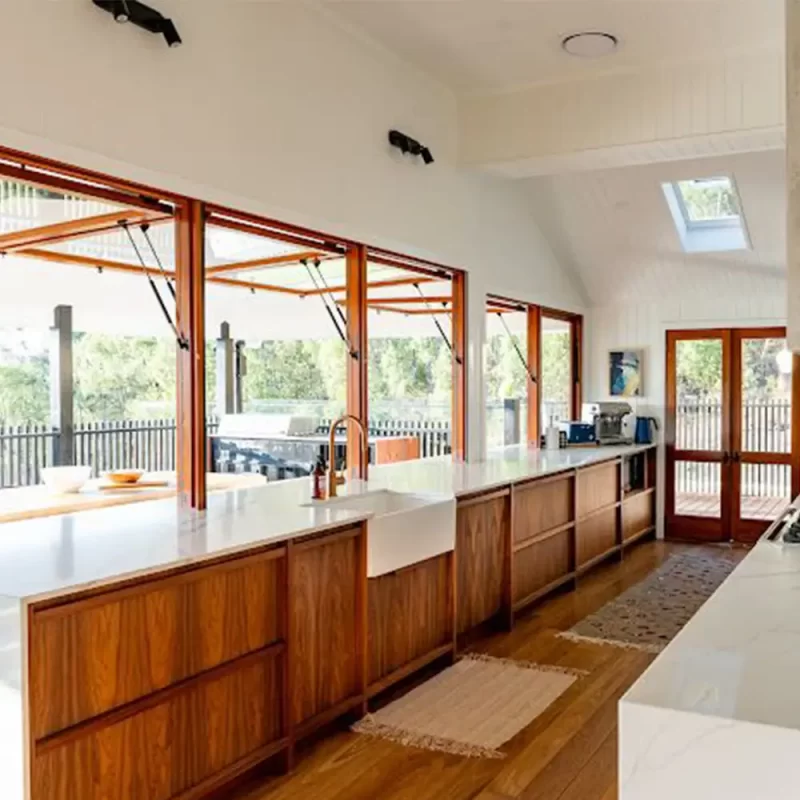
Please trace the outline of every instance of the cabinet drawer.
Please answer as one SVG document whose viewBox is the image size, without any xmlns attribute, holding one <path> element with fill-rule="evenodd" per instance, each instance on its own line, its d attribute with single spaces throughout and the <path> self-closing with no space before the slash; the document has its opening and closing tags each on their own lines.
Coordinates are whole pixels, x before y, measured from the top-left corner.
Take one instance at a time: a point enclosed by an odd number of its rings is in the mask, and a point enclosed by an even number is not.
<svg viewBox="0 0 800 800">
<path fill-rule="evenodd" d="M 514 508 L 513 537 L 515 544 L 530 539 L 537 535 L 562 526 L 572 521 L 574 517 L 574 477 L 570 474 L 564 477 L 546 479 L 530 483 L 516 488 L 513 496 Z"/>
<path fill-rule="evenodd" d="M 596 514 L 590 518 L 579 523 L 577 529 L 577 566 L 580 567 L 614 548 L 617 543 L 617 509 L 612 509 Z"/>
<path fill-rule="evenodd" d="M 30 638 L 30 692 L 31 726 L 34 739 L 42 738 L 261 648 L 283 637 L 280 594 L 285 566 L 284 549 L 245 558 L 233 560 L 40 611 L 32 615 Z"/>
<path fill-rule="evenodd" d="M 514 555 L 513 567 L 514 571 L 514 603 L 520 603 L 559 579 L 572 573 L 573 530 L 569 529 L 556 534 L 517 551 Z"/>
<path fill-rule="evenodd" d="M 285 729 L 281 716 L 281 657 L 270 653 L 246 659 L 234 668 L 223 667 L 218 677 L 204 677 L 174 692 L 166 691 L 162 702 L 152 705 L 143 700 L 144 709 L 105 724 L 100 722 L 87 724 L 85 732 L 64 733 L 62 743 L 53 740 L 34 756 L 32 767 L 32 796 L 38 800 L 166 800 L 180 795 L 282 738 Z"/>
<path fill-rule="evenodd" d="M 652 492 L 635 495 L 624 501 L 622 514 L 623 526 L 623 540 L 634 537 L 655 524 L 654 503 L 654 496 Z"/>
</svg>

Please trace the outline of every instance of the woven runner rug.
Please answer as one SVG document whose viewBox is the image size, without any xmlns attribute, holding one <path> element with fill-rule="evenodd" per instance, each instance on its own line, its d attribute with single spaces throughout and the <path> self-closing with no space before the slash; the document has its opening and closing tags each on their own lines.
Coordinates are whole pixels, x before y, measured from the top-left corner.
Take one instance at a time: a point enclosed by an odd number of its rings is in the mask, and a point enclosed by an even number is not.
<svg viewBox="0 0 800 800">
<path fill-rule="evenodd" d="M 476 758 L 504 758 L 500 747 L 528 725 L 569 688 L 585 672 L 554 666 L 548 666 L 475 654 L 467 654 L 450 667 L 377 712 L 364 718 L 353 726 L 355 732 L 392 741 L 403 745 Z"/>
<path fill-rule="evenodd" d="M 664 649 L 734 569 L 741 558 L 741 552 L 721 550 L 717 553 L 687 551 L 671 557 L 645 579 L 579 622 L 558 636 L 574 641 L 588 641 L 656 653 Z"/>
</svg>

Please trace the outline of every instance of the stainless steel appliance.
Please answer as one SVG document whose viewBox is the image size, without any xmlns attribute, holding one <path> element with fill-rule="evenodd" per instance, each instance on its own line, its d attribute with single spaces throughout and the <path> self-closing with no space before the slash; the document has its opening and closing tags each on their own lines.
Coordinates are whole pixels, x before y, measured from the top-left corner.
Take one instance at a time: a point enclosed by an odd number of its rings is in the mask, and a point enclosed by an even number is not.
<svg viewBox="0 0 800 800">
<path fill-rule="evenodd" d="M 762 538 L 766 540 L 784 544 L 800 544 L 800 498 L 798 498 L 773 522 L 765 533 Z"/>
<path fill-rule="evenodd" d="M 582 411 L 582 421 L 594 424 L 596 441 L 601 445 L 616 445 L 633 443 L 633 436 L 630 424 L 633 412 L 632 407 L 626 402 L 596 402 L 583 404 Z"/>
</svg>

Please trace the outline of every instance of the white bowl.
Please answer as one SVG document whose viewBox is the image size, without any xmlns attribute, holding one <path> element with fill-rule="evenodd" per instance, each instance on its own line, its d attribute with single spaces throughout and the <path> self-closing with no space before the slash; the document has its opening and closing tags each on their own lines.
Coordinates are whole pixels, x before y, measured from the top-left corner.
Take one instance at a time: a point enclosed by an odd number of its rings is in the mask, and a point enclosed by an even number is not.
<svg viewBox="0 0 800 800">
<path fill-rule="evenodd" d="M 41 469 L 41 477 L 44 484 L 51 492 L 57 494 L 78 493 L 91 476 L 91 466 L 60 466 L 58 467 L 49 467 Z"/>
</svg>

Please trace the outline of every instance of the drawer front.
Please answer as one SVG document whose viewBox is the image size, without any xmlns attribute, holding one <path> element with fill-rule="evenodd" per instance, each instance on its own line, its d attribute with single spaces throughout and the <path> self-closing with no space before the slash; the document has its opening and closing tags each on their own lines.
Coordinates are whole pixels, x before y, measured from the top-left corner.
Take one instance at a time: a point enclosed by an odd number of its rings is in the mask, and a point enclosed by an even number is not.
<svg viewBox="0 0 800 800">
<path fill-rule="evenodd" d="M 577 525 L 577 564 L 579 568 L 592 559 L 612 549 L 617 543 L 617 509 L 613 509 L 597 514 Z"/>
<path fill-rule="evenodd" d="M 578 472 L 577 518 L 580 519 L 598 509 L 602 508 L 619 501 L 619 465 L 616 461 L 611 463 L 589 468 Z"/>
<path fill-rule="evenodd" d="M 526 485 L 515 489 L 513 498 L 514 510 L 513 536 L 515 542 L 521 542 L 537 535 L 564 525 L 572 521 L 574 515 L 573 492 L 573 476 L 555 480 L 550 479 Z"/>
<path fill-rule="evenodd" d="M 286 558 L 266 554 L 213 566 L 34 613 L 31 623 L 31 675 L 30 696 L 32 732 L 35 740 L 52 734 L 270 644 L 282 637 L 281 590 Z"/>
<path fill-rule="evenodd" d="M 517 551 L 514 555 L 514 602 L 521 602 L 548 585 L 572 572 L 572 545 L 573 531 L 569 529 Z"/>
<path fill-rule="evenodd" d="M 165 800 L 178 796 L 280 738 L 284 731 L 281 715 L 281 657 L 266 655 L 216 677 L 209 677 L 176 692 L 160 703 L 108 724 L 87 724 L 85 733 L 65 734 L 63 744 L 55 741 L 34 757 L 32 767 L 32 797 L 41 800 Z"/>
<path fill-rule="evenodd" d="M 623 521 L 623 537 L 626 540 L 655 525 L 654 502 L 654 493 L 650 493 L 634 496 L 624 502 L 622 515 Z"/>
</svg>

